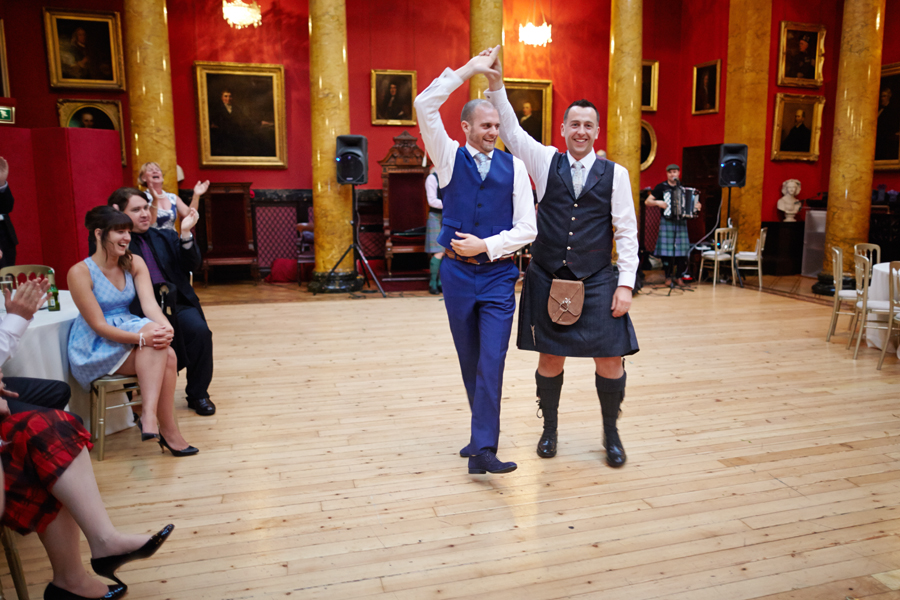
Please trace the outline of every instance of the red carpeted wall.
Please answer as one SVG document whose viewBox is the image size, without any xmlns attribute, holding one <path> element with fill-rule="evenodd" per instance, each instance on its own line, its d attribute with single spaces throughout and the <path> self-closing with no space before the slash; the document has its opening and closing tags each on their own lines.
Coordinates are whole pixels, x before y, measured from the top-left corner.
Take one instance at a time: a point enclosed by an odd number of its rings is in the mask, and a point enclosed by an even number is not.
<svg viewBox="0 0 900 600">
<path fill-rule="evenodd" d="M 122 185 L 120 176 L 121 156 L 119 136 L 117 132 L 68 128 L 42 128 L 32 130 L 32 140 L 40 225 L 40 238 L 42 243 L 43 263 L 55 268 L 58 287 L 67 289 L 66 278 L 69 267 L 88 256 L 87 231 L 84 226 L 84 217 L 91 208 L 105 203 L 110 193 Z"/>
</svg>

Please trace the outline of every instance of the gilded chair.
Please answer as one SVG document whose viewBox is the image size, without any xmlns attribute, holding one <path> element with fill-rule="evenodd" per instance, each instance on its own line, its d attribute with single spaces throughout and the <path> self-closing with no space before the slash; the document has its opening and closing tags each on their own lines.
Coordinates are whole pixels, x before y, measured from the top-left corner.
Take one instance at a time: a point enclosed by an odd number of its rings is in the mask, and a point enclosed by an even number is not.
<svg viewBox="0 0 900 600">
<path fill-rule="evenodd" d="M 880 257 L 881 253 L 879 244 L 862 243 L 854 244 L 854 254 L 865 256 L 870 261 L 870 268 L 875 265 L 881 262 Z"/>
<path fill-rule="evenodd" d="M 866 329 L 887 329 L 887 325 L 882 325 L 877 321 L 868 321 L 869 314 L 887 314 L 890 306 L 890 300 L 880 301 L 869 300 L 868 293 L 871 274 L 871 264 L 868 258 L 855 253 L 854 257 L 855 265 L 856 291 L 857 301 L 855 307 L 854 326 L 847 346 L 847 350 L 856 336 L 856 344 L 853 359 L 857 358 L 861 340 Z"/>
<path fill-rule="evenodd" d="M 834 333 L 839 315 L 845 315 L 853 317 L 850 322 L 849 329 L 853 329 L 856 315 L 855 308 L 855 304 L 857 300 L 857 295 L 855 290 L 843 290 L 843 253 L 841 248 L 835 246 L 832 248 L 833 274 L 835 289 L 832 316 L 828 332 L 826 336 L 826 342 L 830 341 L 830 338 Z M 850 312 L 841 311 L 845 304 L 849 304 L 854 310 Z"/>
<path fill-rule="evenodd" d="M 715 230 L 715 244 L 713 249 L 702 252 L 698 282 L 702 280 L 704 266 L 707 260 L 710 264 L 705 266 L 713 270 L 713 286 L 715 287 L 719 277 L 719 264 L 727 262 L 731 268 L 732 272 L 732 285 L 734 285 L 734 251 L 736 247 L 737 235 L 737 228 L 719 228 Z"/>
<path fill-rule="evenodd" d="M 51 284 L 55 284 L 55 273 L 52 267 L 41 265 L 20 265 L 16 266 L 11 266 L 0 269 L 0 281 L 4 281 L 8 280 L 13 282 L 13 288 L 17 287 L 20 283 L 32 278 L 32 274 L 36 277 L 43 276 L 50 280 Z"/>
<path fill-rule="evenodd" d="M 98 378 L 91 383 L 91 431 L 92 437 L 96 444 L 98 454 L 97 461 L 103 461 L 105 454 L 105 419 L 106 411 L 122 407 L 142 404 L 142 399 L 125 396 L 125 401 L 119 404 L 108 406 L 108 396 L 111 394 L 132 392 L 132 394 L 139 394 L 140 390 L 137 377 L 113 374 Z"/>
<path fill-rule="evenodd" d="M 888 312 L 887 310 L 888 322 L 887 333 L 885 337 L 880 358 L 877 366 L 877 370 L 881 370 L 885 355 L 892 335 L 896 334 L 900 334 L 900 261 L 891 261 L 889 265 L 889 291 L 890 289 Z"/>
<path fill-rule="evenodd" d="M 755 252 L 746 251 L 736 252 L 734 255 L 734 267 L 738 272 L 742 269 L 755 269 L 759 282 L 759 290 L 762 291 L 762 261 L 767 232 L 767 228 L 760 229 L 760 234 L 757 242 Z M 742 262 L 746 264 L 741 265 Z"/>
</svg>

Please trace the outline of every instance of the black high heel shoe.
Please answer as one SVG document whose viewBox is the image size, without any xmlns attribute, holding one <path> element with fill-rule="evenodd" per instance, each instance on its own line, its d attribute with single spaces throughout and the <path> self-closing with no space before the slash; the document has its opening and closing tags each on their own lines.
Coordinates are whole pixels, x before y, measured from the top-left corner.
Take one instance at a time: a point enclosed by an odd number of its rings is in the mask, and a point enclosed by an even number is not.
<svg viewBox="0 0 900 600">
<path fill-rule="evenodd" d="M 145 433 L 142 428 L 141 417 L 134 413 L 135 422 L 139 429 L 141 433 L 141 441 L 144 442 L 150 440 L 160 440 L 160 434 L 149 433 Z"/>
<path fill-rule="evenodd" d="M 174 528 L 174 524 L 169 524 L 160 531 L 152 536 L 148 542 L 138 549 L 129 553 L 104 557 L 95 559 L 91 558 L 91 565 L 94 572 L 99 575 L 106 578 L 111 579 L 124 586 L 121 580 L 115 574 L 116 570 L 125 564 L 132 561 L 151 557 L 157 551 L 170 535 Z M 59 600 L 66 600 L 66 597 L 60 597 Z"/>
<path fill-rule="evenodd" d="M 44 600 L 111 600 L 123 597 L 127 591 L 127 586 L 123 585 L 108 586 L 108 593 L 101 597 L 97 598 L 90 598 L 78 595 L 57 586 L 50 582 L 44 592 Z"/>
<path fill-rule="evenodd" d="M 158 442 L 164 454 L 166 448 L 176 457 L 181 457 L 195 455 L 199 453 L 199 449 L 190 445 L 186 448 L 182 450 L 176 450 L 170 447 L 163 436 L 160 433 Z"/>
</svg>

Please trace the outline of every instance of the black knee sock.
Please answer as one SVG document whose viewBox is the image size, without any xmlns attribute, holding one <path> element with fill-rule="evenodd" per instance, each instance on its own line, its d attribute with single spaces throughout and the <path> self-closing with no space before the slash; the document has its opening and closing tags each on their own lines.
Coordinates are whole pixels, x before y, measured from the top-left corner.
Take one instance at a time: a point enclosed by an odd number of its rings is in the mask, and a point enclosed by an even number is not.
<svg viewBox="0 0 900 600">
<path fill-rule="evenodd" d="M 604 431 L 609 438 L 612 435 L 617 435 L 616 423 L 618 416 L 621 404 L 624 399 L 624 394 L 626 383 L 627 374 L 623 372 L 623 375 L 617 379 L 610 379 L 602 377 L 595 373 L 595 381 L 602 412 L 604 427 Z"/>
<path fill-rule="evenodd" d="M 540 375 L 536 370 L 535 375 L 537 387 L 538 404 L 544 420 L 544 431 L 550 433 L 555 432 L 558 425 L 558 409 L 563 381 L 564 371 L 554 377 L 547 377 Z"/>
</svg>

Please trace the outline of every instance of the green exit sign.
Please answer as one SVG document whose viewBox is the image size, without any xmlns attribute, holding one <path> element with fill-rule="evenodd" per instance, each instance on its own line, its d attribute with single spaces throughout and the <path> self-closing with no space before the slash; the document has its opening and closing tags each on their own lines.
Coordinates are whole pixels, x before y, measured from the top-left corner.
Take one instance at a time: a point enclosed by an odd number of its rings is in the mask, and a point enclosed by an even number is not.
<svg viewBox="0 0 900 600">
<path fill-rule="evenodd" d="M 4 106 L 0 106 L 0 123 L 9 124 L 15 123 L 15 107 Z"/>
</svg>

